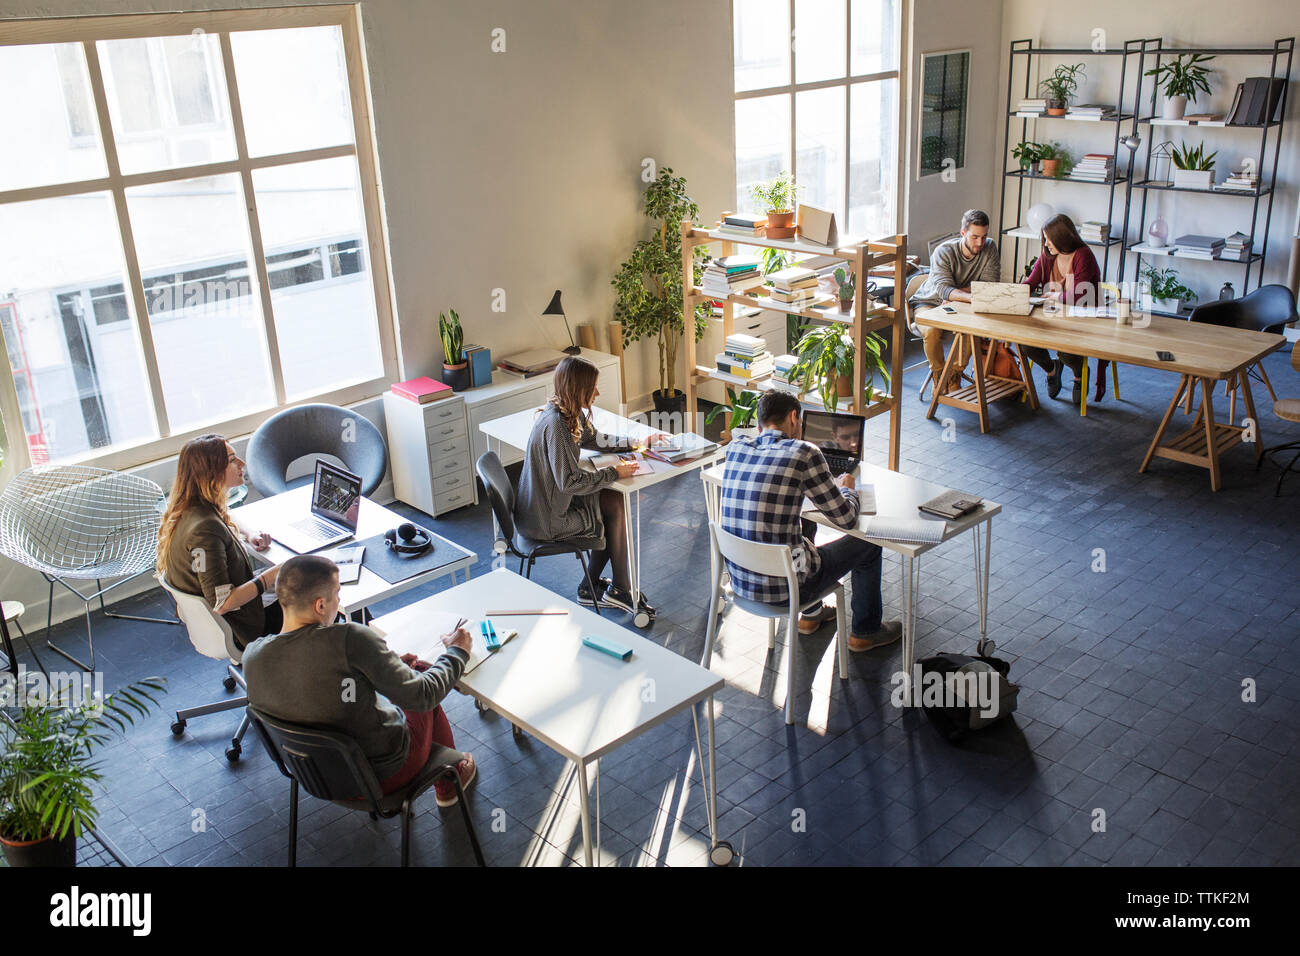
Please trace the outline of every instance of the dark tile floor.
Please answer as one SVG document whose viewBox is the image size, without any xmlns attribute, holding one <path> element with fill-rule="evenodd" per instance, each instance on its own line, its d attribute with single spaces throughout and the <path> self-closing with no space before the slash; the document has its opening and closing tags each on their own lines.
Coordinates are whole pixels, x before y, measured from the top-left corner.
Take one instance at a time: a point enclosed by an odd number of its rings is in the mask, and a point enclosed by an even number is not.
<svg viewBox="0 0 1300 956">
<path fill-rule="evenodd" d="M 1224 491 L 1211 494 L 1206 471 L 1165 461 L 1139 476 L 1136 469 L 1175 383 L 1170 375 L 1124 367 L 1121 402 L 1110 395 L 1083 419 L 1065 402 L 995 407 L 992 434 L 981 436 L 973 416 L 953 412 L 954 426 L 927 421 L 915 394 L 923 369 L 907 374 L 902 470 L 995 499 L 1005 507 L 994 526 L 989 632 L 1022 688 L 1015 718 L 952 747 L 920 716 L 889 703 L 897 649 L 852 657 L 848 681 L 834 678 L 831 628 L 797 641 L 797 725 L 784 725 L 784 637 L 769 655 L 764 623 L 728 610 L 713 666 L 727 678 L 718 724 L 721 829 L 749 865 L 794 864 L 1271 864 L 1300 862 L 1300 657 L 1300 550 L 1300 475 L 1274 499 L 1275 465 L 1257 475 L 1250 447 L 1235 449 L 1224 461 Z M 182 740 L 172 739 L 162 712 L 105 750 L 101 825 L 136 865 L 279 865 L 286 859 L 287 785 L 252 738 L 239 765 L 228 765 L 222 753 L 238 717 L 227 714 L 194 720 Z M 469 800 L 491 864 L 566 864 L 582 857 L 575 783 L 562 759 L 454 694 L 446 706 L 460 746 L 477 755 L 481 774 Z M 704 862 L 708 839 L 691 722 L 684 715 L 620 749 L 602 764 L 603 863 L 692 865 Z M 695 660 L 702 653 L 708 568 L 702 487 L 691 474 L 647 493 L 643 517 L 645 588 L 661 612 L 651 637 Z M 97 649 L 108 689 L 151 673 L 168 676 L 170 709 L 220 697 L 221 665 L 194 655 L 181 629 L 96 618 Z M 977 629 L 971 547 L 959 540 L 925 557 L 918 653 L 972 648 Z M 399 826 L 304 797 L 299 861 L 303 864 L 396 864 Z M 440 812 L 429 799 L 415 822 L 415 862 L 430 865 L 467 863 L 471 855 L 457 815 Z M 484 505 L 432 523 L 435 529 L 481 554 L 476 573 L 490 569 L 490 520 Z M 557 557 L 539 563 L 535 579 L 566 593 L 577 581 L 577 564 Z M 1259 413 L 1267 442 L 1300 439 L 1300 428 L 1275 420 L 1262 393 Z M 1282 395 L 1300 394 L 1286 354 L 1271 356 L 1266 365 Z M 898 616 L 898 562 L 888 561 L 885 582 L 887 614 Z M 128 602 L 135 611 L 163 611 L 164 599 L 158 592 Z M 883 424 L 869 427 L 874 460 L 884 460 Z"/>
</svg>

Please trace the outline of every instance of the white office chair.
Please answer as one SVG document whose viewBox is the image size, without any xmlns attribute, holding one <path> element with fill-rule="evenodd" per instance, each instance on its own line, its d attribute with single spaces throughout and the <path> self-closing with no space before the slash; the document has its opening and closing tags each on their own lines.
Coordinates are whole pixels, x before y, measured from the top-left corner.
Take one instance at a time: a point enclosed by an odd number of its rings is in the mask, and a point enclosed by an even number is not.
<svg viewBox="0 0 1300 956">
<path fill-rule="evenodd" d="M 176 712 L 176 719 L 170 727 L 176 737 L 183 735 L 188 719 L 243 708 L 245 712 L 236 734 L 226 752 L 227 759 L 233 763 L 239 760 L 242 750 L 242 740 L 250 725 L 250 719 L 246 711 L 248 703 L 246 684 L 242 672 L 242 653 L 235 643 L 232 630 L 223 617 L 212 611 L 204 597 L 178 591 L 167 582 L 160 571 L 153 575 L 162 587 L 175 600 L 177 615 L 186 628 L 192 645 L 197 652 L 206 657 L 227 660 L 227 675 L 222 682 L 225 690 L 231 693 L 237 685 L 245 691 L 244 696 L 222 700 Z"/>
<path fill-rule="evenodd" d="M 717 627 L 717 616 L 723 604 L 722 576 L 724 559 L 753 572 L 786 579 L 790 597 L 787 606 L 772 605 L 747 599 L 733 593 L 732 602 L 742 610 L 768 620 L 768 649 L 775 648 L 777 619 L 787 618 L 787 692 L 784 713 L 787 726 L 794 723 L 795 670 L 796 656 L 795 639 L 798 634 L 799 603 L 798 598 L 799 584 L 790 546 L 759 543 L 741 538 L 724 530 L 714 521 L 710 521 L 711 565 L 711 601 L 702 666 L 709 669 Z M 847 635 L 844 586 L 838 581 L 833 592 L 836 598 L 836 642 L 840 679 L 847 679 Z"/>
</svg>

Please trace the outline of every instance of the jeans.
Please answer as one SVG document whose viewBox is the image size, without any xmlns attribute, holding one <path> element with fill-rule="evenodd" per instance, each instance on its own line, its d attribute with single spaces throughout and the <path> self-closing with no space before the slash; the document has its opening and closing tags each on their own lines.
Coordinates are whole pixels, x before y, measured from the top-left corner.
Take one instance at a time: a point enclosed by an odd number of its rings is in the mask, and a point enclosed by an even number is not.
<svg viewBox="0 0 1300 956">
<path fill-rule="evenodd" d="M 449 722 L 440 706 L 436 706 L 432 711 L 416 711 L 404 710 L 410 738 L 410 748 L 406 762 L 399 770 L 381 783 L 382 792 L 387 795 L 407 785 L 427 763 L 434 744 L 452 749 L 456 746 Z"/>
<path fill-rule="evenodd" d="M 847 534 L 834 542 L 817 548 L 821 561 L 819 570 L 801 582 L 799 598 L 801 608 L 820 604 L 821 598 L 830 593 L 845 574 L 852 572 L 851 634 L 858 636 L 869 635 L 879 630 L 882 624 L 883 608 L 881 593 L 882 553 L 880 546 Z M 813 540 L 816 525 L 806 519 L 801 519 L 805 537 Z"/>
</svg>

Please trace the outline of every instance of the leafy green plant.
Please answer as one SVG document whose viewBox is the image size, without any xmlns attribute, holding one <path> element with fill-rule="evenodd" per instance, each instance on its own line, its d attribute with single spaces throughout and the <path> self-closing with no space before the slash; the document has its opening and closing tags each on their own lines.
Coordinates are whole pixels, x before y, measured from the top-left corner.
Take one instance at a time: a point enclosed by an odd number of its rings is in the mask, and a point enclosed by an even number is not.
<svg viewBox="0 0 1300 956">
<path fill-rule="evenodd" d="M 852 300 L 855 296 L 856 286 L 856 278 L 854 274 L 848 273 L 841 267 L 837 267 L 834 271 L 838 297 L 841 302 Z"/>
<path fill-rule="evenodd" d="M 1196 293 L 1178 280 L 1177 270 L 1173 268 L 1158 268 L 1152 265 L 1144 265 L 1140 272 L 1140 279 L 1146 282 L 1150 295 L 1153 299 L 1188 301 L 1197 298 Z"/>
<path fill-rule="evenodd" d="M 1038 158 L 1040 161 L 1045 160 L 1063 160 L 1067 158 L 1067 153 L 1061 145 L 1057 142 L 1052 142 L 1038 145 Z"/>
<path fill-rule="evenodd" d="M 651 336 L 658 341 L 660 391 L 666 397 L 675 394 L 676 359 L 681 336 L 685 333 L 681 223 L 698 218 L 700 207 L 687 195 L 685 178 L 673 176 L 672 168 L 663 167 L 654 181 L 647 186 L 644 196 L 644 213 L 655 223 L 653 236 L 638 241 L 612 281 L 616 293 L 615 316 L 622 324 L 624 346 Z M 695 306 L 693 333 L 697 342 L 707 330 L 708 312 L 706 306 Z M 701 280 L 707 253 L 702 245 L 694 249 L 693 284 Z"/>
<path fill-rule="evenodd" d="M 450 309 L 450 320 L 446 313 L 440 313 L 439 327 L 444 356 L 444 364 L 448 366 L 457 365 L 464 361 L 463 348 L 463 331 L 460 320 L 456 310 Z"/>
<path fill-rule="evenodd" d="M 1072 65 L 1061 64 L 1057 66 L 1052 75 L 1040 81 L 1039 88 L 1046 92 L 1049 100 L 1064 104 L 1077 92 L 1079 79 L 1086 74 L 1084 64 L 1079 63 Z"/>
<path fill-rule="evenodd" d="M 1040 154 L 1040 144 L 1030 141 L 1024 141 L 1013 146 L 1012 155 L 1018 162 L 1021 169 L 1027 169 L 1042 158 Z"/>
<path fill-rule="evenodd" d="M 787 171 L 783 171 L 770 181 L 756 184 L 751 187 L 751 194 L 758 205 L 767 212 L 786 212 L 793 211 L 799 194 L 803 189 L 795 183 L 792 175 Z"/>
<path fill-rule="evenodd" d="M 1190 147 L 1183 141 L 1180 147 L 1172 147 L 1170 155 L 1176 169 L 1202 171 L 1215 169 L 1215 159 L 1218 151 L 1206 155 L 1204 151 L 1205 147 L 1203 141 L 1195 147 Z"/>
<path fill-rule="evenodd" d="M 13 726 L 0 722 L 0 833 L 13 842 L 35 841 L 51 837 L 62 840 L 70 831 L 79 836 L 94 825 L 98 815 L 92 788 L 101 778 L 100 766 L 94 759 L 95 750 L 108 741 L 112 730 L 122 734 L 137 716 L 144 718 L 158 702 L 153 695 L 164 691 L 165 679 L 153 676 L 134 683 L 101 700 L 89 699 L 70 704 L 66 689 L 41 702 L 28 702 L 21 708 Z"/>
<path fill-rule="evenodd" d="M 791 372 L 791 380 L 799 380 L 801 395 L 816 390 L 827 410 L 835 410 L 838 402 L 838 377 L 853 375 L 855 351 L 851 335 L 846 327 L 837 323 L 825 325 L 808 325 L 801 328 L 801 336 L 796 348 L 798 360 Z M 882 373 L 887 385 L 890 378 L 880 355 L 885 341 L 875 333 L 867 333 L 864 337 L 865 396 L 868 403 L 872 400 L 876 372 Z"/>
<path fill-rule="evenodd" d="M 760 254 L 763 265 L 763 275 L 765 276 L 785 268 L 791 263 L 793 255 L 790 251 L 771 247 L 764 247 Z"/>
<path fill-rule="evenodd" d="M 728 403 L 716 405 L 706 416 L 704 424 L 710 424 L 718 415 L 729 413 L 731 417 L 730 428 L 735 429 L 753 426 L 760 394 L 746 390 L 738 392 L 731 386 L 726 387 Z"/>
<path fill-rule="evenodd" d="M 1196 100 L 1198 90 L 1207 94 L 1211 92 L 1208 82 L 1209 70 L 1202 65 L 1214 59 L 1214 56 L 1200 53 L 1190 53 L 1177 56 L 1171 61 L 1147 71 L 1144 75 L 1154 77 L 1157 83 L 1164 83 L 1164 92 L 1167 97 L 1184 96 L 1191 100 Z"/>
</svg>

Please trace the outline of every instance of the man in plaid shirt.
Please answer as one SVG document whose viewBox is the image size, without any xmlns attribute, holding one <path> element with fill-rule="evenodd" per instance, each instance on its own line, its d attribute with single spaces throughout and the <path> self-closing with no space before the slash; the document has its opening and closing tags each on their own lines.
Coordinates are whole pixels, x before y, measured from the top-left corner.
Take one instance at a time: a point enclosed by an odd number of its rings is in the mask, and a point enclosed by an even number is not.
<svg viewBox="0 0 1300 956">
<path fill-rule="evenodd" d="M 892 643 L 901 637 L 901 622 L 882 622 L 881 577 L 881 547 L 848 534 L 821 548 L 813 546 L 817 524 L 800 516 L 805 497 L 837 527 L 855 528 L 860 506 L 851 473 L 833 479 L 824 455 L 816 445 L 802 440 L 801 404 L 793 395 L 775 390 L 764 393 L 755 414 L 763 431 L 756 437 L 735 439 L 728 447 L 722 491 L 721 522 L 723 529 L 747 540 L 790 545 L 800 584 L 800 633 L 810 634 L 835 616 L 835 609 L 821 602 L 845 574 L 852 572 L 852 618 L 849 650 L 864 651 Z M 726 565 L 736 595 L 769 604 L 785 604 L 789 598 L 785 579 L 753 573 L 727 560 Z"/>
</svg>

